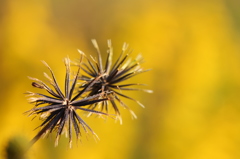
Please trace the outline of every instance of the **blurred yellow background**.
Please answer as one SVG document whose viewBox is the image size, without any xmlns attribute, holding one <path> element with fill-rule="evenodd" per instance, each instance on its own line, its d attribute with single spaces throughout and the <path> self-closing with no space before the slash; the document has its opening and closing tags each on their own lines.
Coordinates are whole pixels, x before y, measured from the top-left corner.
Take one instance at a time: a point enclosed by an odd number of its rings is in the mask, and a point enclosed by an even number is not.
<svg viewBox="0 0 240 159">
<path fill-rule="evenodd" d="M 26 76 L 35 77 L 44 80 L 43 72 L 48 72 L 47 68 L 40 61 L 44 60 L 52 67 L 62 87 L 65 73 L 63 58 L 68 56 L 72 59 L 79 58 L 78 49 L 82 50 L 88 55 L 96 55 L 90 39 L 96 38 L 102 53 L 106 53 L 107 39 L 112 39 L 115 60 L 120 53 L 122 44 L 127 41 L 134 50 L 134 55 L 141 52 L 146 61 L 143 65 L 144 68 L 152 68 L 152 71 L 140 75 L 132 80 L 148 84 L 146 88 L 154 90 L 154 94 L 128 92 L 131 96 L 142 102 L 146 108 L 142 108 L 134 102 L 123 100 L 136 112 L 138 120 L 132 120 L 128 111 L 121 109 L 123 117 L 123 125 L 116 124 L 111 118 L 106 121 L 98 118 L 82 117 L 100 137 L 100 141 L 96 142 L 91 137 L 87 141 L 84 137 L 81 144 L 74 144 L 72 149 L 68 149 L 68 140 L 62 137 L 58 147 L 54 148 L 54 136 L 39 140 L 27 153 L 27 159 L 56 159 L 75 158 L 100 159 L 240 159 L 240 8 L 240 0 L 200 0 L 196 1 L 182 0 L 157 1 L 153 0 L 123 0 L 119 1 L 107 0 L 40 0 L 1 0 L 0 11 L 0 112 L 0 158 L 5 158 L 6 154 L 5 150 L 10 139 L 22 137 L 27 141 L 34 137 L 38 130 L 33 131 L 41 122 L 37 119 L 31 121 L 32 118 L 22 114 L 33 106 L 27 102 L 24 92 L 38 90 L 31 87 L 31 81 Z"/>
</svg>

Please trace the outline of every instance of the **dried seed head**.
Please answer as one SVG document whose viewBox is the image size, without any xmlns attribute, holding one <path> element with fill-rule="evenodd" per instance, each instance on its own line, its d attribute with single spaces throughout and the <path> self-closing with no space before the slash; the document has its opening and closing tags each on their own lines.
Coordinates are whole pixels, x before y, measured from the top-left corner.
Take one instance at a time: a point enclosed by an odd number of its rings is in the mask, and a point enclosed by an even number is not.
<svg viewBox="0 0 240 159">
<path fill-rule="evenodd" d="M 141 54 L 140 54 L 134 59 L 131 58 L 130 55 L 133 51 L 128 49 L 128 44 L 124 43 L 122 49 L 122 51 L 119 57 L 114 64 L 112 61 L 112 55 L 113 53 L 112 44 L 110 40 L 107 41 L 108 48 L 107 52 L 108 54 L 105 66 L 102 63 L 102 59 L 101 54 L 95 38 L 92 42 L 97 52 L 97 59 L 93 58 L 90 54 L 90 58 L 84 55 L 86 61 L 81 68 L 82 68 L 86 75 L 80 77 L 79 79 L 85 81 L 84 87 L 80 87 L 80 89 L 84 89 L 85 85 L 90 85 L 90 81 L 93 79 L 98 80 L 89 88 L 89 95 L 94 95 L 103 92 L 113 92 L 108 94 L 104 93 L 104 98 L 108 98 L 110 102 L 105 101 L 100 104 L 93 104 L 89 108 L 94 110 L 99 108 L 99 110 L 107 112 L 110 104 L 114 110 L 116 115 L 117 115 L 117 119 L 121 120 L 119 108 L 116 102 L 118 102 L 120 105 L 129 110 L 129 111 L 135 119 L 137 117 L 130 108 L 125 104 L 123 102 L 121 98 L 126 98 L 134 101 L 142 107 L 145 107 L 140 102 L 122 93 L 125 90 L 133 90 L 138 91 L 138 90 L 150 93 L 153 91 L 139 88 L 131 88 L 131 86 L 137 86 L 142 85 L 138 83 L 124 84 L 119 84 L 139 74 L 148 71 L 143 69 L 140 65 L 143 61 Z M 102 75 L 101 79 L 98 75 Z"/>
<path fill-rule="evenodd" d="M 82 127 L 86 133 L 90 131 L 93 135 L 97 135 L 93 131 L 83 120 L 78 114 L 75 110 L 79 110 L 96 114 L 109 115 L 105 113 L 85 108 L 88 105 L 100 102 L 107 100 L 107 98 L 102 97 L 102 94 L 97 94 L 93 96 L 88 96 L 82 99 L 79 99 L 86 95 L 87 90 L 98 80 L 92 80 L 90 85 L 84 85 L 85 89 L 79 92 L 75 92 L 77 87 L 79 87 L 77 81 L 81 64 L 78 65 L 78 69 L 77 73 L 73 77 L 73 79 L 70 78 L 71 73 L 70 70 L 70 61 L 67 57 L 64 61 L 65 63 L 66 70 L 64 91 L 61 91 L 53 72 L 47 63 L 43 62 L 48 68 L 51 74 L 51 77 L 44 73 L 44 75 L 48 80 L 48 81 L 54 89 L 50 87 L 42 81 L 38 79 L 29 77 L 32 81 L 33 79 L 32 86 L 37 88 L 46 90 L 46 92 L 50 94 L 44 94 L 28 92 L 29 100 L 31 103 L 35 103 L 35 106 L 30 110 L 26 112 L 29 113 L 29 116 L 36 115 L 40 117 L 43 121 L 41 125 L 39 126 L 41 129 L 36 136 L 32 139 L 31 144 L 33 144 L 40 138 L 51 132 L 56 131 L 57 133 L 55 141 L 55 145 L 58 145 L 58 141 L 63 133 L 64 132 L 68 133 L 69 142 L 69 146 L 71 146 L 72 140 L 72 128 L 74 130 L 78 139 L 79 139 L 81 134 L 79 129 Z"/>
</svg>

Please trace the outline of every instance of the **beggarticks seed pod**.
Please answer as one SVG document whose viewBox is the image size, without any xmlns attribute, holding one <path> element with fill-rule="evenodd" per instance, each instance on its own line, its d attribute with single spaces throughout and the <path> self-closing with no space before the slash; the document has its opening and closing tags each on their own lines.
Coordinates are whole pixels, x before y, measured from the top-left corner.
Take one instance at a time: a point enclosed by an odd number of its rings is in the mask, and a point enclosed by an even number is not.
<svg viewBox="0 0 240 159">
<path fill-rule="evenodd" d="M 122 48 L 122 52 L 114 64 L 112 61 L 113 51 L 111 40 L 108 40 L 108 44 L 107 57 L 106 61 L 105 66 L 103 65 L 102 56 L 96 40 L 91 40 L 97 52 L 97 59 L 93 58 L 94 57 L 88 58 L 82 51 L 78 50 L 84 56 L 86 60 L 81 66 L 86 75 L 79 76 L 79 80 L 85 81 L 85 85 L 81 86 L 80 89 L 83 89 L 90 84 L 93 79 L 98 79 L 89 90 L 89 95 L 94 95 L 102 92 L 104 98 L 109 98 L 109 100 L 105 100 L 100 104 L 96 103 L 89 106 L 89 109 L 93 110 L 98 109 L 107 113 L 110 105 L 114 110 L 118 120 L 122 123 L 122 120 L 118 104 L 117 105 L 116 101 L 123 107 L 129 110 L 131 114 L 134 118 L 138 118 L 137 117 L 134 112 L 123 102 L 121 98 L 126 98 L 134 101 L 142 107 L 145 107 L 139 101 L 122 93 L 122 91 L 127 90 L 144 91 L 152 94 L 152 90 L 143 89 L 137 88 L 132 88 L 132 86 L 139 86 L 144 84 L 135 83 L 121 84 L 123 82 L 139 74 L 144 72 L 149 71 L 149 69 L 145 70 L 140 67 L 140 64 L 143 63 L 143 59 L 141 55 L 138 55 L 135 59 L 131 59 L 130 55 L 132 51 L 128 49 L 128 46 L 125 42 Z M 113 92 L 111 93 L 104 93 L 106 92 Z"/>
<path fill-rule="evenodd" d="M 90 112 L 95 114 L 108 116 L 108 114 L 90 109 L 87 109 L 86 106 L 92 104 L 108 100 L 108 98 L 102 97 L 102 93 L 91 95 L 81 99 L 81 97 L 98 79 L 92 80 L 89 85 L 79 92 L 75 92 L 77 85 L 77 80 L 79 77 L 80 65 L 78 70 L 71 83 L 70 76 L 70 62 L 69 58 L 65 58 L 66 73 L 65 78 L 65 88 L 63 93 L 60 89 L 52 69 L 48 66 L 46 62 L 43 62 L 47 67 L 50 71 L 52 78 L 47 76 L 50 83 L 54 89 L 52 89 L 46 84 L 42 81 L 38 79 L 30 77 L 30 79 L 36 81 L 31 84 L 36 88 L 45 89 L 49 95 L 38 93 L 28 92 L 28 95 L 32 97 L 29 98 L 30 103 L 34 103 L 36 105 L 32 109 L 26 112 L 29 116 L 34 115 L 39 115 L 43 121 L 41 125 L 40 124 L 41 129 L 35 137 L 31 140 L 31 145 L 35 143 L 39 138 L 54 131 L 58 132 L 56 134 L 55 144 L 57 147 L 60 136 L 65 131 L 69 139 L 69 145 L 71 148 L 72 138 L 72 131 L 74 130 L 78 139 L 80 138 L 80 125 L 83 129 L 87 133 L 89 129 L 93 135 L 97 137 L 97 136 L 93 131 L 84 121 L 77 112 L 78 111 Z"/>
<path fill-rule="evenodd" d="M 72 142 L 72 137 L 73 131 L 75 132 L 77 139 L 80 139 L 82 129 L 87 133 L 90 131 L 93 135 L 97 137 L 96 133 L 93 131 L 81 117 L 77 111 L 87 112 L 90 117 L 93 113 L 99 116 L 117 117 L 115 119 L 120 121 L 122 124 L 122 120 L 119 108 L 118 103 L 123 107 L 129 110 L 133 117 L 136 118 L 135 113 L 123 102 L 121 98 L 126 98 L 134 101 L 141 106 L 144 107 L 139 101 L 124 94 L 123 91 L 127 90 L 140 91 L 144 91 L 148 93 L 152 93 L 152 90 L 131 87 L 134 86 L 140 86 L 145 84 L 133 83 L 122 84 L 121 83 L 139 74 L 150 70 L 145 70 L 140 66 L 144 59 L 139 55 L 134 59 L 130 58 L 131 51 L 128 49 L 128 45 L 124 43 L 121 54 L 115 62 L 112 62 L 113 50 L 112 45 L 110 40 L 108 40 L 108 44 L 107 57 L 105 65 L 103 63 L 101 53 L 96 40 L 92 40 L 92 42 L 97 51 L 97 59 L 94 59 L 91 55 L 89 59 L 83 52 L 79 50 L 81 57 L 77 64 L 77 73 L 71 78 L 72 73 L 70 69 L 70 59 L 65 57 L 64 61 L 66 69 L 64 91 L 61 90 L 58 84 L 54 73 L 47 63 L 43 61 L 44 64 L 50 72 L 51 76 L 46 73 L 43 74 L 47 79 L 50 86 L 36 78 L 29 77 L 32 81 L 32 86 L 36 88 L 45 90 L 47 94 L 28 92 L 27 93 L 29 97 L 29 102 L 36 105 L 30 110 L 26 112 L 30 116 L 34 115 L 40 117 L 43 121 L 40 126 L 41 130 L 37 134 L 31 141 L 31 146 L 42 137 L 55 131 L 56 131 L 55 145 L 57 146 L 61 135 L 65 133 L 69 140 L 69 145 L 71 148 Z M 115 115 L 109 115 L 108 112 L 109 108 L 113 108 Z M 80 75 L 81 68 L 85 73 L 87 75 Z"/>
</svg>

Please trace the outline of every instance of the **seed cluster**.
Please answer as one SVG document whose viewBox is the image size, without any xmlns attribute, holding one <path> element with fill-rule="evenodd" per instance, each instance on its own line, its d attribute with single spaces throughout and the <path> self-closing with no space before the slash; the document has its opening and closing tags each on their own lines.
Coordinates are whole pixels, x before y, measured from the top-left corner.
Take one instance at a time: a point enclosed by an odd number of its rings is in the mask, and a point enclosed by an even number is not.
<svg viewBox="0 0 240 159">
<path fill-rule="evenodd" d="M 141 90 L 150 93 L 153 91 L 142 89 L 130 87 L 132 86 L 143 85 L 138 83 L 118 84 L 140 73 L 148 71 L 141 68 L 140 65 L 143 61 L 142 56 L 137 56 L 137 58 L 132 60 L 129 56 L 131 53 L 126 44 L 123 45 L 122 52 L 116 62 L 112 63 L 113 50 L 110 39 L 108 42 L 107 59 L 104 67 L 103 64 L 102 57 L 98 46 L 96 40 L 92 40 L 98 54 L 97 59 L 91 57 L 87 57 L 83 52 L 79 50 L 81 56 L 76 65 L 77 71 L 72 79 L 70 77 L 73 73 L 70 69 L 70 59 L 65 57 L 64 61 L 66 69 L 65 80 L 65 87 L 63 92 L 59 86 L 53 71 L 46 62 L 43 62 L 49 70 L 51 75 L 44 73 L 44 75 L 48 80 L 50 87 L 44 82 L 36 78 L 29 77 L 32 81 L 32 86 L 36 88 L 45 90 L 49 95 L 38 93 L 28 92 L 26 93 L 30 96 L 29 101 L 35 105 L 32 109 L 26 112 L 29 116 L 34 115 L 39 116 L 43 121 L 39 127 L 42 128 L 32 140 L 30 144 L 34 144 L 39 138 L 55 131 L 56 133 L 55 145 L 57 145 L 61 134 L 66 133 L 69 139 L 69 144 L 71 148 L 73 130 L 75 132 L 77 139 L 80 139 L 82 128 L 86 133 L 90 132 L 97 137 L 97 136 L 94 132 L 80 116 L 76 111 L 81 111 L 89 113 L 89 115 L 96 114 L 100 116 L 109 116 L 114 117 L 122 123 L 122 120 L 118 104 L 123 107 L 129 110 L 133 117 L 137 118 L 134 113 L 120 98 L 126 98 L 134 101 L 143 107 L 143 105 L 138 101 L 122 93 L 122 90 Z M 109 115 L 109 109 L 113 109 L 116 114 Z M 80 70 L 84 71 L 85 75 L 80 75 Z"/>
</svg>

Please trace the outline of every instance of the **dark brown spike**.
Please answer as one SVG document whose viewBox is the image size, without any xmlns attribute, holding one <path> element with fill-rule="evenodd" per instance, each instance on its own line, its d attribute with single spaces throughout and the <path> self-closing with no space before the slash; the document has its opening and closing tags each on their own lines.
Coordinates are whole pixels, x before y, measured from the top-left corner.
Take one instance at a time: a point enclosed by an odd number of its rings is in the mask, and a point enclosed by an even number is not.
<svg viewBox="0 0 240 159">
<path fill-rule="evenodd" d="M 110 70 L 110 68 L 112 64 L 112 58 L 113 50 L 111 42 L 111 40 L 108 40 L 108 52 L 107 50 L 108 54 L 105 67 L 105 72 L 108 74 Z"/>
<path fill-rule="evenodd" d="M 103 76 L 106 74 L 101 74 L 103 75 L 100 75 L 94 79 L 82 90 L 72 99 L 73 101 L 80 97 L 81 95 L 87 91 L 89 90 L 87 89 L 90 89 L 94 84 L 95 83 Z"/>
<path fill-rule="evenodd" d="M 64 99 L 64 96 L 61 90 L 60 89 L 55 77 L 55 76 L 52 70 L 49 66 L 44 60 L 43 62 L 45 65 L 49 70 L 52 76 L 54 84 L 54 87 L 58 94 Z"/>
<path fill-rule="evenodd" d="M 31 140 L 30 145 L 32 145 L 42 137 L 54 124 L 55 123 L 59 120 L 61 116 L 61 112 L 59 112 L 59 114 L 49 122 L 48 123 L 41 131 L 39 131 L 37 135 Z"/>
<path fill-rule="evenodd" d="M 73 104 L 73 106 L 75 106 L 77 108 L 83 106 L 89 105 L 100 102 L 107 100 L 109 99 L 107 98 L 103 98 L 105 99 L 98 99 L 90 101 L 89 101 L 78 103 Z"/>
<path fill-rule="evenodd" d="M 103 73 L 103 67 L 101 53 L 96 40 L 94 39 L 92 39 L 92 42 L 97 51 L 98 56 L 99 70 L 100 73 Z"/>
<path fill-rule="evenodd" d="M 68 128 L 69 142 L 69 146 L 71 149 L 72 145 L 72 125 L 73 123 L 71 117 L 71 111 L 73 110 L 68 110 Z"/>
<path fill-rule="evenodd" d="M 65 58 L 64 62 L 66 67 L 65 83 L 65 97 L 69 99 L 69 90 L 70 76 L 69 78 L 70 74 L 70 62 L 69 58 Z"/>
<path fill-rule="evenodd" d="M 36 78 L 28 77 L 29 79 L 34 80 L 40 83 L 42 84 L 40 85 L 43 85 L 45 90 L 52 95 L 58 98 L 60 98 L 62 97 L 57 94 L 49 87 L 43 82 L 40 80 Z"/>
<path fill-rule="evenodd" d="M 73 111 L 75 110 L 71 110 L 70 113 L 70 117 L 72 121 L 76 135 L 77 139 L 79 139 L 79 135 L 81 135 L 81 133 L 79 127 L 75 118 L 74 119 Z"/>
</svg>

